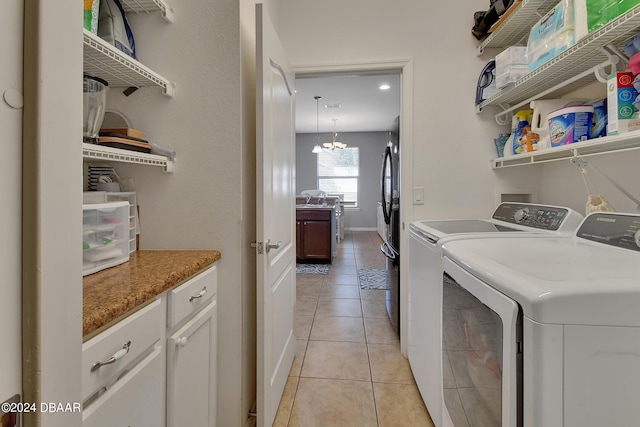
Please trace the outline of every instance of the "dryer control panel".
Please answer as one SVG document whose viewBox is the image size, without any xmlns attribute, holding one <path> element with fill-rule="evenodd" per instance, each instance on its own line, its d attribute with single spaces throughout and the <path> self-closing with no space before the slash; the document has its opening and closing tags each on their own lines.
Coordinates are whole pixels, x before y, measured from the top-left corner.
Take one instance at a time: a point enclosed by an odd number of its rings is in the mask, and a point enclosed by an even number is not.
<svg viewBox="0 0 640 427">
<path fill-rule="evenodd" d="M 493 219 L 538 229 L 549 230 L 553 231 L 558 230 L 570 213 L 569 209 L 560 207 L 522 203 L 502 203 L 497 207 L 492 216 Z"/>
<path fill-rule="evenodd" d="M 600 243 L 607 245 L 640 252 L 640 215 L 634 214 L 627 214 L 598 212 L 587 216 L 576 233 L 577 237 Z"/>
</svg>

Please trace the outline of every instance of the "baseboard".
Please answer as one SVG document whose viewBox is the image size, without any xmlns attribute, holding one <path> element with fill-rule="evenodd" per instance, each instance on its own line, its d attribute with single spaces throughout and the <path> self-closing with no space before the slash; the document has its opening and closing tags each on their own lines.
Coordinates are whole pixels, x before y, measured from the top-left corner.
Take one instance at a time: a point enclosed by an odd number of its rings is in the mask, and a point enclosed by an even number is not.
<svg viewBox="0 0 640 427">
<path fill-rule="evenodd" d="M 346 231 L 377 231 L 377 228 L 375 227 L 348 227 L 350 228 L 345 228 Z"/>
</svg>

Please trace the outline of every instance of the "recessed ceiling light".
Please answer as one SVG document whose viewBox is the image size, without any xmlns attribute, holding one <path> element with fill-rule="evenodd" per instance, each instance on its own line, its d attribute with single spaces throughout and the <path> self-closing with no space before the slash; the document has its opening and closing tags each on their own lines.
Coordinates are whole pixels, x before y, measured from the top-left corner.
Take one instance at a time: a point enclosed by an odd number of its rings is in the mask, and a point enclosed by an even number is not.
<svg viewBox="0 0 640 427">
<path fill-rule="evenodd" d="M 386 90 L 390 89 L 390 85 L 386 84 L 383 84 L 379 86 L 379 89 L 382 90 Z"/>
</svg>

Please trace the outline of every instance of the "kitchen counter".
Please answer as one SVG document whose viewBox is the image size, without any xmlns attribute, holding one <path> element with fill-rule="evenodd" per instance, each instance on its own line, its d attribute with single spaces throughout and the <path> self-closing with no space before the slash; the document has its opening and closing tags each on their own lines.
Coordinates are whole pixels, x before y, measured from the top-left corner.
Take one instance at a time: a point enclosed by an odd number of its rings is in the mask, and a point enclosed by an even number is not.
<svg viewBox="0 0 640 427">
<path fill-rule="evenodd" d="M 162 250 L 160 251 L 138 251 L 131 253 L 129 262 L 83 277 L 83 336 L 85 341 L 131 312 L 140 308 L 160 294 L 179 285 L 191 277 L 204 270 L 222 257 L 218 250 Z"/>
</svg>

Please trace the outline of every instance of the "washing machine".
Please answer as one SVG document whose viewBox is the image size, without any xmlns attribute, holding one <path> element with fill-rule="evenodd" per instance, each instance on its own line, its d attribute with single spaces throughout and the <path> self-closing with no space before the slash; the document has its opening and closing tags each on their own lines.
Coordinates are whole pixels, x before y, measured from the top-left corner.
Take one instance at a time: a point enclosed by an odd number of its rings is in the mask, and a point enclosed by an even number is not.
<svg viewBox="0 0 640 427">
<path fill-rule="evenodd" d="M 409 258 L 407 286 L 407 305 L 408 321 L 407 325 L 408 359 L 419 390 L 436 427 L 441 427 L 442 395 L 441 387 L 442 369 L 442 335 L 441 306 L 442 296 L 441 247 L 444 242 L 451 240 L 477 238 L 484 236 L 503 237 L 514 237 L 524 234 L 544 235 L 548 234 L 568 236 L 574 233 L 583 218 L 581 214 L 568 208 L 563 207 L 521 203 L 502 203 L 495 210 L 490 218 L 482 219 L 461 219 L 416 221 L 409 226 Z"/>
<path fill-rule="evenodd" d="M 463 427 L 471 425 L 542 427 L 628 426 L 640 424 L 640 214 L 594 213 L 585 218 L 574 235 L 569 237 L 550 235 L 536 238 L 523 234 L 516 238 L 451 240 L 443 244 L 442 285 L 443 357 L 448 368 L 443 370 L 442 386 L 444 399 L 442 418 L 445 426 Z"/>
</svg>

